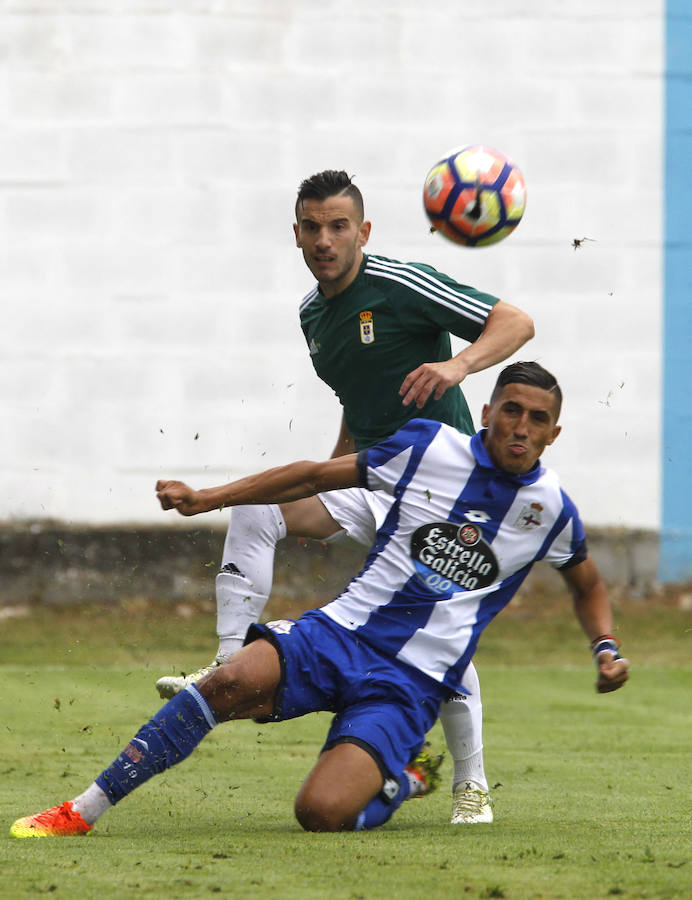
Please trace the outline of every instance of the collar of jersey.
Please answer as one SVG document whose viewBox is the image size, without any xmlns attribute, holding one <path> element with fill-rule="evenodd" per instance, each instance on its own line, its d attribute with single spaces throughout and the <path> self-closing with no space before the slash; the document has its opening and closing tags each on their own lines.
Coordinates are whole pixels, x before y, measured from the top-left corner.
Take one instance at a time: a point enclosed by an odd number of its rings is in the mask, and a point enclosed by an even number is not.
<svg viewBox="0 0 692 900">
<path fill-rule="evenodd" d="M 540 476 L 542 470 L 540 458 L 528 472 L 519 474 L 513 474 L 502 471 L 495 466 L 488 454 L 483 441 L 487 429 L 481 429 L 471 438 L 471 448 L 478 465 L 483 468 L 492 470 L 496 476 L 503 479 L 512 484 L 519 486 L 529 485 L 535 483 Z"/>
<path fill-rule="evenodd" d="M 318 295 L 322 303 L 327 304 L 331 304 L 336 300 L 348 295 L 358 284 L 367 263 L 368 256 L 364 254 L 358 273 L 352 282 L 341 292 L 327 299 L 322 292 L 319 283 L 317 283 L 317 289 Z"/>
</svg>

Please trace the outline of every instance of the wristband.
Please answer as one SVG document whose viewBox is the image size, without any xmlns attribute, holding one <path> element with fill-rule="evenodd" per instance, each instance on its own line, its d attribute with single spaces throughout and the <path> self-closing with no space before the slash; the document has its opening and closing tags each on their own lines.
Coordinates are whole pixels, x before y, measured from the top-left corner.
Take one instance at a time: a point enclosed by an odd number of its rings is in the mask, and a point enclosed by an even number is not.
<svg viewBox="0 0 692 900">
<path fill-rule="evenodd" d="M 612 652 L 614 659 L 621 659 L 618 649 L 621 644 L 613 635 L 601 635 L 591 641 L 590 646 L 594 659 L 597 660 L 599 654 L 604 651 Z"/>
</svg>

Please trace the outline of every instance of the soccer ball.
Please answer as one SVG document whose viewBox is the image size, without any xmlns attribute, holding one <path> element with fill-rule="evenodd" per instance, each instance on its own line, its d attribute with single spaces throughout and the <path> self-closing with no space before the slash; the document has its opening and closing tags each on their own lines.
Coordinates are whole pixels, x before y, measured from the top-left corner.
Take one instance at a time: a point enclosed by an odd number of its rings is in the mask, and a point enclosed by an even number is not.
<svg viewBox="0 0 692 900">
<path fill-rule="evenodd" d="M 520 222 L 526 206 L 526 185 L 521 171 L 504 155 L 486 146 L 474 145 L 449 152 L 430 169 L 425 180 L 423 195 L 425 211 L 432 225 L 432 231 L 437 231 L 453 242 L 468 246 L 481 246 L 497 242 L 508 236 Z"/>
</svg>

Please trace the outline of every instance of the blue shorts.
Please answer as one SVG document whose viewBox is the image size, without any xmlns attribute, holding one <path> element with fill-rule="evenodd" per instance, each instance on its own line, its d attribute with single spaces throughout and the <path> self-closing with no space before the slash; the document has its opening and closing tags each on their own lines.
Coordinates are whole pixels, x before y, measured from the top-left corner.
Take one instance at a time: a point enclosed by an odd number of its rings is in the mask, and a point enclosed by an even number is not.
<svg viewBox="0 0 692 900">
<path fill-rule="evenodd" d="M 449 694 L 448 689 L 412 667 L 386 656 L 316 609 L 302 615 L 298 621 L 284 620 L 263 625 L 252 625 L 247 633 L 246 644 L 260 638 L 268 640 L 279 652 L 282 672 L 273 714 L 268 721 L 280 721 L 319 711 L 336 712 L 323 749 L 327 749 L 341 742 L 352 742 L 362 747 L 375 759 L 384 777 L 399 778 L 404 768 L 420 751 L 426 735 L 437 719 L 440 704 Z"/>
</svg>

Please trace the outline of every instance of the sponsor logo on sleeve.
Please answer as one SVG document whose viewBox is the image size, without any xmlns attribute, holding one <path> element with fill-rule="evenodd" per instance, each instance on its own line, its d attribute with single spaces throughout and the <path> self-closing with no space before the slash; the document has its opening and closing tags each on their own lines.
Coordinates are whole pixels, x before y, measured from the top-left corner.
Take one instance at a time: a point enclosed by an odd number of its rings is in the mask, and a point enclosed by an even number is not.
<svg viewBox="0 0 692 900">
<path fill-rule="evenodd" d="M 411 540 L 411 554 L 417 576 L 427 588 L 436 593 L 449 595 L 462 590 L 469 591 L 489 586 L 497 578 L 499 566 L 491 547 L 485 540 L 479 526 L 474 523 L 433 522 L 420 527 L 413 533 Z"/>
</svg>

